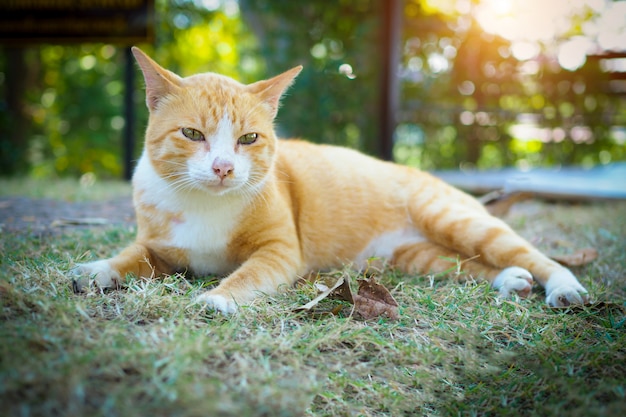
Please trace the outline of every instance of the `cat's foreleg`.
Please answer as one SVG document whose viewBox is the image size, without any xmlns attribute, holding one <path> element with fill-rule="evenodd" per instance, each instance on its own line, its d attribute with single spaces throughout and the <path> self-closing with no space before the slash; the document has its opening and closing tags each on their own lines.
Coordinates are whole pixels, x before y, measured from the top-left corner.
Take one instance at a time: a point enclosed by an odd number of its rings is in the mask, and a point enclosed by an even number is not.
<svg viewBox="0 0 626 417">
<path fill-rule="evenodd" d="M 288 248 L 278 248 L 266 247 L 255 253 L 236 270 L 231 274 L 222 280 L 218 286 L 198 296 L 194 302 L 205 304 L 209 307 L 221 312 L 228 314 L 236 312 L 239 306 L 248 304 L 260 294 L 274 294 L 282 287 L 291 287 L 296 281 L 301 267 L 299 254 Z"/>
<path fill-rule="evenodd" d="M 150 250 L 145 246 L 139 243 L 134 243 L 112 258 L 85 263 L 77 264 L 71 271 L 73 287 L 76 293 L 84 291 L 91 285 L 97 286 L 99 288 L 119 288 L 124 281 L 127 275 L 133 275 L 137 277 L 152 277 L 166 272 L 163 267 Z"/>
</svg>

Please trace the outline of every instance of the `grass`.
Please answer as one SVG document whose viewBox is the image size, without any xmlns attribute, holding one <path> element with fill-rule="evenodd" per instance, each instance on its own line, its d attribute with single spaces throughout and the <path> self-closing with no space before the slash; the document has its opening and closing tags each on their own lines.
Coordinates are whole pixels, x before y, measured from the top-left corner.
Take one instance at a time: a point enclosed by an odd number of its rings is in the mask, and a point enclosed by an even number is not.
<svg viewBox="0 0 626 417">
<path fill-rule="evenodd" d="M 21 178 L 0 178 L 0 197 L 5 196 L 25 195 L 32 198 L 44 198 L 61 199 L 65 201 L 102 201 L 114 198 L 125 197 L 131 198 L 131 187 L 129 183 L 124 181 L 114 181 L 110 180 L 102 181 L 98 180 L 95 175 L 91 174 L 84 174 L 80 179 L 66 178 L 57 179 L 52 181 L 39 180 L 27 177 Z"/>
<path fill-rule="evenodd" d="M 296 313 L 292 310 L 316 296 L 311 284 L 261 298 L 235 315 L 226 318 L 189 303 L 211 280 L 188 281 L 179 274 L 159 280 L 133 280 L 125 290 L 103 293 L 94 291 L 78 296 L 72 293 L 66 273 L 76 259 L 94 259 L 113 254 L 134 237 L 126 227 L 70 232 L 62 236 L 46 237 L 3 233 L 0 242 L 0 408 L 5 416 L 342 416 L 514 416 L 527 415 L 612 416 L 626 413 L 626 229 L 625 202 L 578 205 L 551 205 L 535 202 L 519 204 L 506 220 L 529 239 L 551 254 L 593 245 L 600 253 L 599 260 L 574 270 L 597 299 L 607 303 L 574 311 L 554 311 L 545 306 L 541 289 L 529 299 L 499 300 L 487 285 L 388 272 L 381 279 L 400 304 L 400 320 L 363 321 L 351 316 L 347 305 L 338 316 Z M 328 311 L 341 307 L 341 300 L 323 300 L 319 308 Z M 101 191 L 88 189 L 81 198 L 101 198 Z M 43 184 L 50 196 L 59 195 L 54 184 Z"/>
</svg>

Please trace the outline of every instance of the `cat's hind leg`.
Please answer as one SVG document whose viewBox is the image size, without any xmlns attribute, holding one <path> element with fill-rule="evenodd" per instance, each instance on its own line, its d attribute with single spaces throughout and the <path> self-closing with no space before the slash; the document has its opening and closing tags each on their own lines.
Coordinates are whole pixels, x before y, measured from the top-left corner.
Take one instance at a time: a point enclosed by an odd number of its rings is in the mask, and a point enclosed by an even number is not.
<svg viewBox="0 0 626 417">
<path fill-rule="evenodd" d="M 422 242 L 400 246 L 396 249 L 391 260 L 393 266 L 407 273 L 436 274 L 452 274 L 468 275 L 475 279 L 484 279 L 491 283 L 492 287 L 503 297 L 508 297 L 515 293 L 522 297 L 527 297 L 531 294 L 533 281 L 532 275 L 525 269 L 518 267 L 512 267 L 502 270 L 481 262 L 478 257 L 468 259 L 459 253 L 438 244 L 430 242 Z"/>
<path fill-rule="evenodd" d="M 515 266 L 530 272 L 536 281 L 545 288 L 547 305 L 559 307 L 575 304 L 585 304 L 589 302 L 589 296 L 587 291 L 570 271 L 549 258 L 516 233 L 503 221 L 490 215 L 470 197 L 455 190 L 449 189 L 445 195 L 432 195 L 427 199 L 416 198 L 409 210 L 413 223 L 429 240 L 462 253 L 469 257 L 478 256 L 481 262 L 503 271 L 499 275 L 495 275 L 491 281 L 502 292 L 524 284 L 515 281 L 518 277 L 517 269 L 508 269 Z"/>
</svg>

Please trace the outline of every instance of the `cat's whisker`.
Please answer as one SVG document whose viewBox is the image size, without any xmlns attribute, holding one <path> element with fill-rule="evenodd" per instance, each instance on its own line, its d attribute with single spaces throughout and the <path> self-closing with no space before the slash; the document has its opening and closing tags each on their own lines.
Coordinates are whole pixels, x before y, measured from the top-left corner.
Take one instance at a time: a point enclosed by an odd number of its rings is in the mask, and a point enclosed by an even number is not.
<svg viewBox="0 0 626 417">
<path fill-rule="evenodd" d="M 192 179 L 187 176 L 182 176 L 169 184 L 175 192 L 188 192 L 194 190 L 200 189 L 197 183 Z"/>
<path fill-rule="evenodd" d="M 173 165 L 180 166 L 187 168 L 187 164 L 185 163 L 180 162 L 167 159 L 153 159 L 153 161 L 157 162 L 161 162 Z"/>
<path fill-rule="evenodd" d="M 276 182 L 289 184 L 293 184 L 294 183 L 291 179 L 289 174 L 284 171 L 280 170 L 275 167 L 274 168 L 275 173 L 279 174 L 281 175 L 275 175 L 274 177 Z"/>
</svg>

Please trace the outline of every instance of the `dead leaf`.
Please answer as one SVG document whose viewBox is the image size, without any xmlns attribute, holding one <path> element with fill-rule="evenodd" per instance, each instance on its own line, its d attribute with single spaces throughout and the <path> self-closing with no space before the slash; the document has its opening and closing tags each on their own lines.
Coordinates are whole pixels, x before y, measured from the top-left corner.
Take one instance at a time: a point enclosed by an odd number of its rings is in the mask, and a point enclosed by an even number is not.
<svg viewBox="0 0 626 417">
<path fill-rule="evenodd" d="M 346 275 L 342 284 L 338 286 L 335 290 L 331 292 L 331 296 L 348 302 L 354 305 L 354 297 L 352 291 L 350 287 L 349 277 L 350 276 Z"/>
<path fill-rule="evenodd" d="M 386 317 L 390 319 L 398 319 L 398 304 L 389 291 L 382 285 L 378 283 L 373 275 L 364 279 L 358 280 L 359 286 L 358 294 L 353 294 L 350 288 L 349 275 L 345 274 L 340 277 L 329 287 L 327 278 L 324 283 L 315 283 L 315 287 L 323 290 L 318 296 L 306 304 L 295 308 L 294 311 L 302 311 L 313 312 L 314 308 L 323 300 L 330 297 L 341 299 L 354 305 L 354 310 L 362 317 L 366 320 L 374 319 L 380 317 Z M 342 306 L 337 306 L 330 313 L 336 315 L 341 311 Z"/>
<path fill-rule="evenodd" d="M 581 249 L 571 254 L 565 255 L 555 255 L 551 256 L 552 259 L 568 267 L 585 265 L 595 260 L 598 256 L 598 251 L 593 248 L 584 248 L 586 249 Z"/>
<path fill-rule="evenodd" d="M 527 200 L 533 197 L 533 194 L 528 192 L 521 192 L 505 193 L 501 191 L 495 191 L 482 196 L 479 200 L 493 216 L 502 217 L 506 215 L 514 204 L 521 201 Z"/>
<path fill-rule="evenodd" d="M 306 304 L 298 307 L 293 310 L 296 311 L 310 311 L 321 301 L 331 295 L 336 295 L 345 300 L 353 303 L 352 294 L 349 286 L 349 282 L 346 275 L 339 277 L 335 283 L 330 288 L 325 285 L 315 286 L 318 288 L 323 287 L 327 288 L 318 295 L 318 296 Z"/>
<path fill-rule="evenodd" d="M 394 320 L 399 318 L 398 311 L 398 304 L 389 291 L 382 285 L 377 282 L 375 277 L 371 277 L 363 280 L 359 280 L 359 287 L 358 294 L 353 296 L 356 311 L 366 320 L 377 318 L 383 316 Z"/>
</svg>

